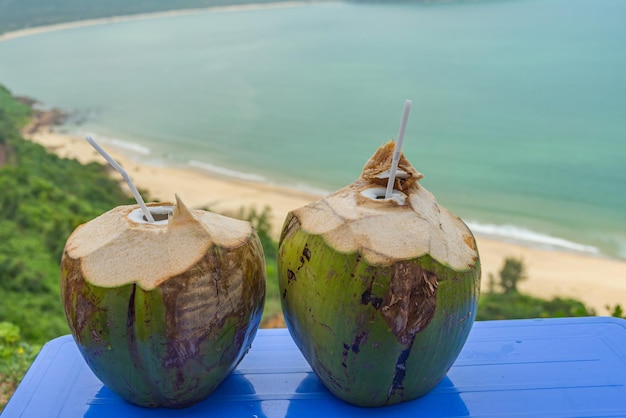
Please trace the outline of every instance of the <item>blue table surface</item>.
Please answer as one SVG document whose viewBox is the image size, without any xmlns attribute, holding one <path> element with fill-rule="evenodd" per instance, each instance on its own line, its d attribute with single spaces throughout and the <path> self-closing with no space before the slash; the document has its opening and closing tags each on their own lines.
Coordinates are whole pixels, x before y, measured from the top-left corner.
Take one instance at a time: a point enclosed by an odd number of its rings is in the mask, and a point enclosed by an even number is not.
<svg viewBox="0 0 626 418">
<path fill-rule="evenodd" d="M 366 409 L 349 405 L 333 397 L 318 380 L 296 347 L 286 329 L 264 329 L 259 331 L 250 351 L 238 367 L 210 397 L 198 404 L 182 410 L 140 408 L 125 402 L 101 383 L 88 368 L 70 335 L 61 337 L 46 344 L 3 412 L 2 418 L 28 417 L 320 417 L 418 416 L 423 417 L 487 417 L 518 416 L 541 417 L 626 417 L 626 320 L 604 317 L 581 318 L 476 322 L 466 345 L 445 379 L 430 393 L 416 400 L 388 407 Z"/>
</svg>

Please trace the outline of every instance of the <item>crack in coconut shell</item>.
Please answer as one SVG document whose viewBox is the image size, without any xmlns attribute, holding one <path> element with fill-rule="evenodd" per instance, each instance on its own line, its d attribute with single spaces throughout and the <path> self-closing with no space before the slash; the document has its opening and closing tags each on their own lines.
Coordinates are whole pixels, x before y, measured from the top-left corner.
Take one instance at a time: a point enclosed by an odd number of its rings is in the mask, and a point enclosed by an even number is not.
<svg viewBox="0 0 626 418">
<path fill-rule="evenodd" d="M 436 297 L 438 285 L 438 280 L 435 274 L 427 271 L 417 263 L 399 262 L 392 265 L 391 279 L 387 293 L 384 297 L 380 311 L 385 321 L 401 344 L 409 344 L 418 332 L 425 328 L 433 318 L 436 307 Z"/>
<path fill-rule="evenodd" d="M 254 233 L 252 226 L 247 222 L 200 210 L 189 210 L 178 197 L 168 222 L 147 223 L 134 221 L 130 215 L 139 209 L 137 205 L 119 206 L 87 223 L 77 228 L 67 240 L 65 251 L 68 257 L 81 260 L 82 273 L 90 283 L 103 287 L 117 287 L 136 282 L 143 290 L 151 290 L 173 277 L 183 273 L 198 262 L 211 246 L 233 249 L 243 245 Z M 163 208 L 170 204 L 149 204 L 150 208 Z M 105 260 L 117 260 L 116 264 Z"/>
</svg>

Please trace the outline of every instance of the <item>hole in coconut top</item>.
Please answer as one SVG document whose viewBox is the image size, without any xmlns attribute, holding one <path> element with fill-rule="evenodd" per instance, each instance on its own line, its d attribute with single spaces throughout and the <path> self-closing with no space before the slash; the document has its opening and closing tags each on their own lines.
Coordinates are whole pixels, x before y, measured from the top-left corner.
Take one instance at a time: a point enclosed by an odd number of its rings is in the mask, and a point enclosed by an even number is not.
<svg viewBox="0 0 626 418">
<path fill-rule="evenodd" d="M 151 211 L 150 211 L 155 221 L 159 221 L 168 220 L 171 213 L 172 212 L 166 213 L 155 213 Z M 144 214 L 143 219 L 144 221 L 148 221 L 147 217 Z"/>
<path fill-rule="evenodd" d="M 395 189 L 392 191 L 392 195 L 389 199 L 385 199 L 386 188 L 380 187 L 373 187 L 364 190 L 360 192 L 362 196 L 374 200 L 380 201 L 393 200 L 397 202 L 398 204 L 403 205 L 406 200 L 407 195 L 400 191 Z"/>
<path fill-rule="evenodd" d="M 170 215 L 173 213 L 173 206 L 154 206 L 148 208 L 155 220 L 155 222 L 151 223 L 147 220 L 141 208 L 137 208 L 129 213 L 128 218 L 132 221 L 136 223 L 158 225 L 164 225 L 168 223 Z"/>
</svg>

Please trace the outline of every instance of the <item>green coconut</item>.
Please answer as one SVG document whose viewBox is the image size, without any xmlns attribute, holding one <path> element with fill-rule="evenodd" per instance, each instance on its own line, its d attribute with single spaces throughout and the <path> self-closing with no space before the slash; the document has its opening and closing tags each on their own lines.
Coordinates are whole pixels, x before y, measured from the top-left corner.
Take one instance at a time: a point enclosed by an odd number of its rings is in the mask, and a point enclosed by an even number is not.
<svg viewBox="0 0 626 418">
<path fill-rule="evenodd" d="M 383 406 L 414 399 L 427 393 L 442 380 L 462 349 L 475 318 L 480 286 L 480 264 L 475 238 L 463 221 L 438 204 L 432 194 L 418 183 L 422 177 L 401 154 L 391 199 L 384 198 L 394 150 L 393 141 L 378 150 L 366 164 L 359 179 L 334 193 L 289 213 L 285 222 L 279 243 L 278 270 L 283 312 L 290 333 L 306 359 L 323 384 L 337 397 L 358 406 Z"/>
<path fill-rule="evenodd" d="M 138 206 L 120 206 L 77 228 L 67 240 L 61 264 L 61 292 L 67 319 L 73 336 L 86 362 L 97 377 L 112 390 L 128 401 L 141 406 L 181 408 L 195 403 L 207 397 L 232 371 L 250 348 L 261 319 L 265 292 L 265 267 L 263 251 L 259 240 L 250 223 L 199 210 L 189 210 L 177 196 L 176 205 L 165 203 L 148 205 L 157 222 L 147 222 Z"/>
</svg>

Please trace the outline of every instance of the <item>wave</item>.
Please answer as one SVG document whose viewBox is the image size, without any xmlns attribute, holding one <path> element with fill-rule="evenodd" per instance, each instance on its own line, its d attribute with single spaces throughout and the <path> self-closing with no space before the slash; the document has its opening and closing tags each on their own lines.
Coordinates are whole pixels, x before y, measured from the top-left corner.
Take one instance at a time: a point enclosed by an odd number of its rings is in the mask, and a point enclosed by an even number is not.
<svg viewBox="0 0 626 418">
<path fill-rule="evenodd" d="M 332 190 L 317 187 L 304 183 L 287 183 L 284 187 L 302 192 L 315 196 L 325 196 L 331 194 Z"/>
<path fill-rule="evenodd" d="M 475 222 L 467 222 L 470 229 L 477 234 L 519 242 L 526 243 L 532 246 L 536 246 L 544 248 L 561 249 L 572 251 L 588 253 L 599 255 L 601 253 L 600 249 L 594 246 L 578 243 L 554 236 L 541 233 L 513 225 L 505 224 L 501 225 L 491 224 L 483 224 Z"/>
<path fill-rule="evenodd" d="M 191 167 L 196 168 L 211 173 L 234 178 L 239 180 L 271 184 L 276 184 L 268 178 L 259 174 L 239 171 L 229 168 L 202 161 L 194 160 L 188 160 L 186 164 Z M 122 152 L 126 151 L 143 156 L 148 156 L 152 155 L 152 149 L 148 147 L 132 142 L 113 137 L 109 137 L 89 132 L 82 131 L 78 135 L 83 137 L 90 136 L 97 140 L 100 143 L 109 145 L 117 149 Z M 318 188 L 305 183 L 285 184 L 281 183 L 284 187 L 317 196 L 323 196 L 331 193 L 326 189 Z M 149 160 L 149 164 L 164 165 L 172 164 L 177 165 L 176 158 L 170 155 L 163 155 L 161 159 Z"/>
<path fill-rule="evenodd" d="M 151 155 L 151 149 L 145 146 L 136 143 L 123 140 L 118 138 L 114 138 L 103 136 L 97 135 L 89 132 L 86 136 L 90 136 L 98 141 L 112 146 L 119 149 L 128 151 L 146 156 Z"/>
<path fill-rule="evenodd" d="M 618 246 L 617 253 L 619 258 L 626 259 L 626 242 L 622 241 L 620 241 L 619 243 L 618 241 L 617 248 Z"/>
<path fill-rule="evenodd" d="M 190 160 L 186 163 L 190 166 L 206 171 L 213 173 L 235 178 L 241 180 L 259 182 L 268 182 L 267 178 L 263 176 L 258 174 L 242 172 L 219 166 L 210 163 L 194 160 Z"/>
</svg>

